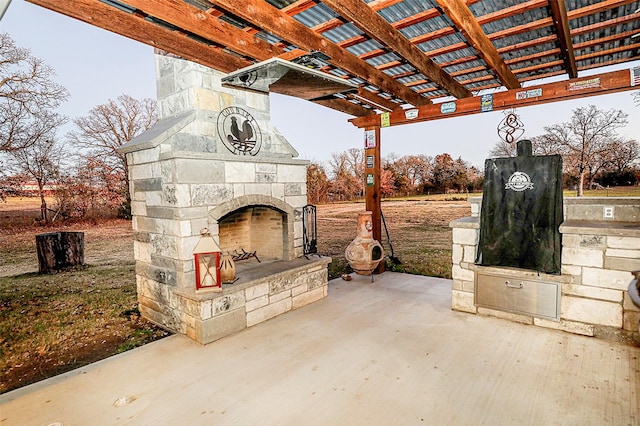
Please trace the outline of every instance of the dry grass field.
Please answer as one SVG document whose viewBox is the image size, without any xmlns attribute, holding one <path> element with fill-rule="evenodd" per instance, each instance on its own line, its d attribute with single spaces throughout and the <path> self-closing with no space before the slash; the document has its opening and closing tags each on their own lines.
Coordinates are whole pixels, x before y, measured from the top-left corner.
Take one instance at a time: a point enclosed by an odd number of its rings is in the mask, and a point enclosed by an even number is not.
<svg viewBox="0 0 640 426">
<path fill-rule="evenodd" d="M 55 223 L 45 227 L 38 224 L 39 202 L 35 197 L 0 203 L 0 393 L 44 379 L 163 337 L 169 334 L 139 317 L 137 308 L 131 223 L 124 220 L 85 221 L 72 224 Z M 466 195 L 417 197 L 383 202 L 382 207 L 396 257 L 400 259 L 400 265 L 387 261 L 388 268 L 401 272 L 451 278 L 451 231 L 448 225 L 451 220 L 470 215 L 470 204 L 465 201 Z M 365 210 L 364 203 L 343 203 L 317 206 L 318 253 L 333 257 L 329 272 L 331 279 L 350 271 L 344 257 L 344 249 L 355 236 L 358 213 Z M 85 232 L 85 266 L 48 275 L 39 275 L 35 241 L 36 234 L 63 230 Z M 640 196 L 640 187 L 621 190 L 587 192 L 588 196 Z M 385 236 L 382 241 L 387 255 L 391 255 L 390 247 Z"/>
</svg>

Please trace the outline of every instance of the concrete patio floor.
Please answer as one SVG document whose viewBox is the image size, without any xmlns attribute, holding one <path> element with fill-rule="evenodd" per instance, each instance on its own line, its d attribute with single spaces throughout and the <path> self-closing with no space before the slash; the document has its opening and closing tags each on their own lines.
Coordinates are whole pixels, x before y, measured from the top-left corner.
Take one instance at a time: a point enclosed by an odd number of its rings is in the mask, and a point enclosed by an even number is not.
<svg viewBox="0 0 640 426">
<path fill-rule="evenodd" d="M 330 285 L 328 298 L 202 347 L 182 336 L 173 336 L 54 378 L 0 396 L 0 425 L 107 425 L 118 424 L 155 425 L 407 425 L 420 424 L 443 425 L 638 425 L 640 421 L 640 348 L 450 310 L 450 280 L 386 272 L 371 283 L 368 277 L 355 276 L 352 281 L 333 280 Z"/>
</svg>

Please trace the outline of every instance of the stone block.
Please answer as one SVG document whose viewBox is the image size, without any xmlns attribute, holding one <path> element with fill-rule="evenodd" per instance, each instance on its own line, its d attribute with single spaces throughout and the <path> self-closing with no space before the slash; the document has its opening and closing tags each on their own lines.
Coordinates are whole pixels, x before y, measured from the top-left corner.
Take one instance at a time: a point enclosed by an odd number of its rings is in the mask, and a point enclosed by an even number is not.
<svg viewBox="0 0 640 426">
<path fill-rule="evenodd" d="M 245 289 L 245 300 L 249 301 L 259 297 L 264 296 L 269 294 L 269 283 L 265 283 L 254 286 Z"/>
<path fill-rule="evenodd" d="M 473 293 L 465 292 L 454 290 L 452 292 L 452 309 L 475 314 L 478 311 L 474 304 L 474 297 Z"/>
<path fill-rule="evenodd" d="M 473 271 L 466 269 L 464 269 L 458 265 L 453 265 L 452 268 L 452 277 L 453 279 L 469 281 L 473 282 L 475 278 L 475 275 Z"/>
<path fill-rule="evenodd" d="M 476 251 L 476 246 L 472 246 L 466 245 L 462 247 L 464 252 L 463 258 L 463 262 L 471 263 L 475 263 Z"/>
<path fill-rule="evenodd" d="M 229 184 L 194 184 L 191 189 L 191 202 L 193 206 L 204 205 L 217 205 L 229 201 L 234 197 L 233 190 L 233 185 Z"/>
<path fill-rule="evenodd" d="M 214 317 L 218 316 L 237 309 L 241 309 L 245 306 L 245 302 L 244 293 L 240 291 L 240 292 L 231 293 L 212 300 L 212 313 Z"/>
<path fill-rule="evenodd" d="M 295 196 L 285 196 L 285 202 L 289 204 L 293 207 L 295 208 L 299 208 L 304 207 L 307 203 L 308 202 L 307 197 L 305 192 L 305 195 Z"/>
<path fill-rule="evenodd" d="M 572 277 L 572 282 L 575 284 L 580 284 L 581 280 L 582 270 L 582 266 L 567 265 L 563 263 L 561 267 L 561 274 L 564 275 L 571 275 Z"/>
<path fill-rule="evenodd" d="M 207 344 L 224 337 L 245 329 L 247 325 L 245 313 L 243 309 L 237 309 L 209 319 L 196 322 L 195 333 L 195 340 L 202 344 Z"/>
<path fill-rule="evenodd" d="M 623 292 L 623 309 L 626 311 L 631 311 L 640 312 L 640 307 L 636 306 L 633 302 L 630 295 L 629 295 L 628 291 L 624 291 L 626 292 Z"/>
<path fill-rule="evenodd" d="M 277 199 L 283 200 L 285 199 L 284 190 L 284 184 L 281 184 L 275 183 L 271 185 L 271 196 Z"/>
<path fill-rule="evenodd" d="M 561 299 L 561 318 L 567 320 L 581 322 L 596 325 L 603 325 L 621 328 L 622 324 L 622 304 L 569 296 L 564 295 Z"/>
<path fill-rule="evenodd" d="M 146 163 L 154 162 L 158 161 L 160 151 L 158 147 L 153 147 L 155 148 L 145 149 L 127 154 L 128 164 L 134 165 L 138 165 Z"/>
<path fill-rule="evenodd" d="M 147 163 L 134 165 L 129 167 L 129 172 L 130 180 L 135 181 L 157 178 L 161 176 L 160 163 L 155 162 L 151 163 Z"/>
<path fill-rule="evenodd" d="M 163 203 L 162 195 L 162 191 L 147 191 L 145 195 L 145 200 L 148 207 L 151 206 L 161 206 L 165 203 Z"/>
<path fill-rule="evenodd" d="M 626 271 L 631 271 L 640 270 L 640 258 L 616 257 L 609 257 L 605 257 L 604 267 L 607 269 Z"/>
<path fill-rule="evenodd" d="M 203 320 L 209 319 L 213 316 L 212 311 L 212 301 L 210 300 L 204 300 L 200 301 L 200 313 L 199 318 Z"/>
<path fill-rule="evenodd" d="M 172 258 L 176 258 L 178 254 L 177 239 L 175 236 L 171 236 L 155 234 L 151 234 L 151 245 L 152 249 L 151 253 L 166 257 Z"/>
<path fill-rule="evenodd" d="M 562 287 L 562 294 L 565 295 L 577 296 L 590 299 L 600 300 L 618 303 L 622 302 L 623 295 L 622 291 L 584 285 L 568 284 L 564 284 Z"/>
<path fill-rule="evenodd" d="M 640 331 L 640 312 L 625 311 L 623 315 L 623 329 L 631 331 L 636 332 Z"/>
<path fill-rule="evenodd" d="M 534 318 L 534 325 L 542 327 L 588 336 L 594 336 L 594 326 L 589 324 L 585 324 L 580 322 L 566 321 L 568 320 L 553 321 L 545 319 L 538 318 Z"/>
<path fill-rule="evenodd" d="M 582 284 L 591 286 L 614 289 L 625 291 L 628 287 L 628 283 L 632 280 L 632 276 L 629 272 L 616 270 L 610 270 L 595 268 L 589 268 L 583 267 Z"/>
<path fill-rule="evenodd" d="M 151 244 L 137 241 L 134 240 L 134 260 L 141 261 L 147 263 L 151 263 Z"/>
<path fill-rule="evenodd" d="M 278 182 L 286 183 L 291 182 L 299 182 L 303 183 L 306 182 L 306 167 L 302 165 L 295 165 L 279 164 L 277 167 L 277 178 Z"/>
<path fill-rule="evenodd" d="M 604 264 L 604 255 L 603 250 L 599 249 L 573 248 L 564 248 L 562 252 L 562 260 L 563 264 L 579 266 L 585 266 L 601 268 Z"/>
<path fill-rule="evenodd" d="M 194 102 L 193 107 L 203 110 L 209 110 L 218 111 L 220 110 L 219 99 L 218 94 L 210 90 L 205 89 L 200 87 L 195 87 L 193 93 Z"/>
<path fill-rule="evenodd" d="M 175 183 L 204 183 L 208 184 L 224 182 L 225 176 L 225 163 L 221 161 L 208 160 L 202 159 L 183 159 L 179 158 L 174 160 L 175 164 Z"/>
<path fill-rule="evenodd" d="M 284 299 L 292 297 L 291 296 L 291 290 L 289 289 L 278 293 L 272 294 L 269 295 L 269 303 L 274 303 Z"/>
<path fill-rule="evenodd" d="M 452 249 L 452 263 L 454 264 L 458 264 L 462 261 L 463 257 L 463 246 L 458 244 L 453 244 Z"/>
<path fill-rule="evenodd" d="M 632 237 L 621 237 L 607 236 L 607 248 L 627 249 L 636 250 L 640 247 L 640 238 Z"/>
<path fill-rule="evenodd" d="M 244 190 L 245 194 L 253 194 L 260 195 L 271 196 L 271 184 L 265 183 L 246 183 Z"/>
<path fill-rule="evenodd" d="M 524 324 L 533 324 L 533 317 L 525 315 L 508 312 L 486 308 L 478 307 L 478 314 L 494 317 Z"/>
<path fill-rule="evenodd" d="M 146 216 L 147 212 L 146 211 L 146 203 L 143 201 L 138 201 L 132 200 L 131 205 L 131 212 L 133 216 Z"/>
<path fill-rule="evenodd" d="M 264 295 L 247 301 L 245 307 L 246 312 L 250 312 L 262 307 L 267 306 L 269 303 L 269 297 L 268 295 Z"/>
<path fill-rule="evenodd" d="M 640 248 L 635 250 L 629 249 L 607 249 L 605 252 L 605 256 L 610 257 L 617 257 L 635 259 L 640 259 Z"/>
<path fill-rule="evenodd" d="M 298 285 L 294 287 L 292 287 L 291 292 L 291 296 L 294 297 L 299 295 L 308 291 L 308 287 L 305 282 L 305 284 Z"/>
<path fill-rule="evenodd" d="M 579 247 L 586 248 L 606 248 L 606 237 L 601 235 L 579 235 Z"/>
<path fill-rule="evenodd" d="M 293 297 L 292 304 L 292 309 L 297 309 L 304 306 L 322 299 L 327 295 L 326 286 L 318 287 L 311 291 L 303 293 Z"/>
<path fill-rule="evenodd" d="M 277 302 L 258 309 L 247 313 L 246 318 L 247 327 L 260 323 L 277 316 L 289 311 L 292 309 L 292 300 L 288 298 Z"/>
<path fill-rule="evenodd" d="M 229 161 L 225 163 L 224 173 L 226 182 L 241 183 L 252 183 L 256 181 L 256 165 L 252 163 L 236 162 Z"/>
<path fill-rule="evenodd" d="M 468 245 L 472 246 L 476 246 L 478 242 L 479 231 L 474 229 L 453 228 L 452 235 L 454 244 Z"/>
<path fill-rule="evenodd" d="M 151 178 L 147 179 L 135 180 L 133 182 L 133 191 L 136 192 L 140 191 L 144 192 L 155 191 L 162 191 L 162 178 Z"/>
</svg>

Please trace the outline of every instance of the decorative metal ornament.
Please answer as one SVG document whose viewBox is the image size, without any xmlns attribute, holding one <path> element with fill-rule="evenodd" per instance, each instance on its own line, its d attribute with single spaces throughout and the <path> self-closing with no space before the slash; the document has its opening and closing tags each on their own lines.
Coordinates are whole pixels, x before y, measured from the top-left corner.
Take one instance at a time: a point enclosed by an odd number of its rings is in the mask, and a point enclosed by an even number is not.
<svg viewBox="0 0 640 426">
<path fill-rule="evenodd" d="M 502 140 L 508 143 L 513 143 L 519 139 L 524 133 L 524 125 L 520 119 L 520 118 L 515 112 L 515 110 L 510 110 L 505 112 L 506 116 L 499 124 L 497 130 L 498 134 Z"/>
<path fill-rule="evenodd" d="M 238 107 L 229 107 L 222 110 L 218 116 L 217 123 L 217 127 L 218 135 L 227 149 L 234 154 L 239 155 L 249 155 L 254 156 L 260 151 L 262 140 L 261 132 L 257 122 L 246 110 Z"/>
</svg>

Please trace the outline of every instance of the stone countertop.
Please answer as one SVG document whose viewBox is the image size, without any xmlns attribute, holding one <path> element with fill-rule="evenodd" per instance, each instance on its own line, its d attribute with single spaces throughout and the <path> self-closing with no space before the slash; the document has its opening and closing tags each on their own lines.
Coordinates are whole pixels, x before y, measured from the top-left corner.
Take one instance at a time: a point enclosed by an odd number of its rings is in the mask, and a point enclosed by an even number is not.
<svg viewBox="0 0 640 426">
<path fill-rule="evenodd" d="M 195 287 L 191 288 L 174 288 L 173 292 L 187 298 L 199 301 L 218 298 L 218 297 L 237 292 L 253 286 L 268 282 L 275 275 L 283 273 L 295 273 L 303 271 L 307 271 L 311 268 L 315 269 L 326 268 L 328 264 L 333 260 L 329 257 L 313 256 L 308 258 L 302 257 L 286 261 L 276 261 L 269 263 L 260 264 L 260 266 L 245 270 L 238 274 L 238 279 L 232 284 L 223 284 L 222 291 L 218 288 L 196 290 Z"/>
</svg>

